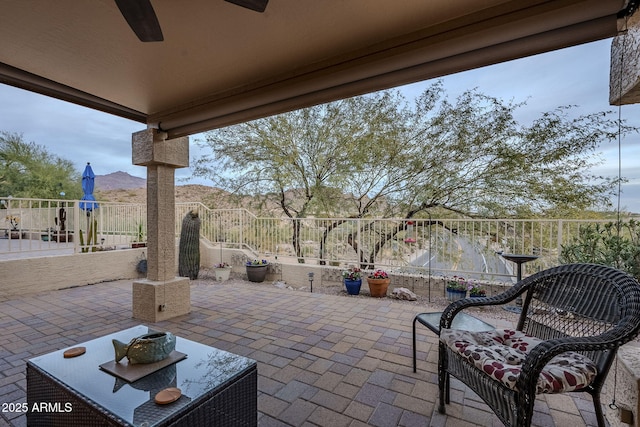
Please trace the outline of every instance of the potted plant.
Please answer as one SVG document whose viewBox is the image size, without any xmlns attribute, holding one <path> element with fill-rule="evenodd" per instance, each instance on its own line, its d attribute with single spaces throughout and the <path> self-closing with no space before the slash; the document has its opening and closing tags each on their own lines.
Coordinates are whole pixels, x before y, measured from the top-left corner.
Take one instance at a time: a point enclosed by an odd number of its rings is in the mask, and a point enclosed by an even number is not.
<svg viewBox="0 0 640 427">
<path fill-rule="evenodd" d="M 387 293 L 388 288 L 390 281 L 388 274 L 385 271 L 377 269 L 372 273 L 367 276 L 367 281 L 369 286 L 370 292 L 372 297 L 385 297 Z"/>
<path fill-rule="evenodd" d="M 469 296 L 473 298 L 476 297 L 486 297 L 486 291 L 483 287 L 478 284 L 471 284 L 469 288 Z"/>
<path fill-rule="evenodd" d="M 349 295 L 357 295 L 359 294 L 362 282 L 362 277 L 360 268 L 354 267 L 349 269 L 342 272 L 343 280 L 346 290 Z"/>
<path fill-rule="evenodd" d="M 41 240 L 44 241 L 53 241 L 53 236 L 56 232 L 56 230 L 52 227 L 50 227 L 46 229 L 41 233 Z"/>
<path fill-rule="evenodd" d="M 146 247 L 145 236 L 145 230 L 143 222 L 137 222 L 136 225 L 136 232 L 134 238 L 132 242 L 131 247 L 134 248 Z"/>
<path fill-rule="evenodd" d="M 223 262 L 214 265 L 214 271 L 216 279 L 216 281 L 225 281 L 229 279 L 232 268 L 230 265 L 225 262 Z"/>
<path fill-rule="evenodd" d="M 136 267 L 136 271 L 141 274 L 146 275 L 148 267 L 147 260 L 143 255 L 138 261 Z"/>
<path fill-rule="evenodd" d="M 25 233 L 22 233 L 20 231 L 18 227 L 19 221 L 20 223 L 20 217 L 16 216 L 6 215 L 5 220 L 10 223 L 11 229 L 7 232 L 5 232 L 5 234 L 10 236 L 11 239 L 18 239 L 21 237 L 21 233 L 23 238 L 24 236 L 25 238 Z"/>
<path fill-rule="evenodd" d="M 249 281 L 254 282 L 263 282 L 265 279 L 268 267 L 269 264 L 267 260 L 260 260 L 254 259 L 254 260 L 246 262 L 246 270 L 247 276 Z"/>
<path fill-rule="evenodd" d="M 58 213 L 58 217 L 55 217 L 54 220 L 56 227 L 55 233 L 52 236 L 53 241 L 60 243 L 71 242 L 73 241 L 73 235 L 71 231 L 66 230 L 66 211 L 64 207 L 60 207 Z"/>
<path fill-rule="evenodd" d="M 448 281 L 446 287 L 446 291 L 447 299 L 452 302 L 461 299 L 466 298 L 466 294 L 468 289 L 468 285 L 464 278 L 455 276 Z"/>
</svg>

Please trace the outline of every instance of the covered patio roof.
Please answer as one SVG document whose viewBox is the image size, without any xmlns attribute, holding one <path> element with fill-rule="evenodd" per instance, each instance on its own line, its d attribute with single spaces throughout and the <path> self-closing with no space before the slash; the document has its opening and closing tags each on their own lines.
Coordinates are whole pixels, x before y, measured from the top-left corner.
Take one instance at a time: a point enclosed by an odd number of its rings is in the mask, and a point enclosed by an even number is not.
<svg viewBox="0 0 640 427">
<path fill-rule="evenodd" d="M 170 139 L 286 111 L 614 36 L 618 31 L 618 20 L 637 6 L 636 0 L 404 0 L 400 2 L 377 0 L 269 1 L 263 14 L 223 0 L 192 0 L 188 2 L 150 0 L 165 40 L 144 43 L 135 36 L 114 0 L 95 0 L 90 2 L 34 0 L 3 3 L 0 23 L 0 82 L 128 118 L 165 131 Z"/>
</svg>

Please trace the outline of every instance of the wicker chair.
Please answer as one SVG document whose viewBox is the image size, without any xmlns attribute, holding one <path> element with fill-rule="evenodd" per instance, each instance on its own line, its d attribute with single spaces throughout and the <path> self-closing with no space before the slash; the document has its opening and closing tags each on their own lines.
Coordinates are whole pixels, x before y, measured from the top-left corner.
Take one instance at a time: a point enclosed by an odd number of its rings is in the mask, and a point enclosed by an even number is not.
<svg viewBox="0 0 640 427">
<path fill-rule="evenodd" d="M 454 302 L 446 308 L 440 320 L 441 340 L 439 346 L 439 411 L 445 414 L 445 402 L 449 404 L 449 376 L 453 375 L 475 391 L 491 408 L 506 426 L 529 426 L 531 422 L 538 379 L 542 370 L 553 357 L 569 351 L 577 352 L 589 358 L 598 370 L 591 384 L 574 391 L 583 391 L 592 395 L 599 427 L 605 425 L 600 399 L 600 391 L 619 347 L 636 337 L 640 329 L 640 285 L 637 280 L 625 273 L 610 267 L 590 264 L 570 264 L 556 267 L 537 273 L 519 282 L 507 291 L 497 296 L 485 298 L 469 298 Z M 505 304 L 524 294 L 522 310 L 516 329 L 544 341 L 529 350 L 521 366 L 520 374 L 515 381 L 515 387 L 508 387 L 476 367 L 442 340 L 442 331 L 450 328 L 454 316 L 463 309 L 470 307 Z"/>
</svg>

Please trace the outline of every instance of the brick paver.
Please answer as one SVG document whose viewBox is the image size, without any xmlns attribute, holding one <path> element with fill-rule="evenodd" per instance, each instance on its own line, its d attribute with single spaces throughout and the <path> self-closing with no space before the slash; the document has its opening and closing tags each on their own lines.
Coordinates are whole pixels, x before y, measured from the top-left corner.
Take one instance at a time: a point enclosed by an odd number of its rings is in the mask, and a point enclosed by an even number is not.
<svg viewBox="0 0 640 427">
<path fill-rule="evenodd" d="M 405 304 L 387 299 L 344 297 L 278 289 L 266 284 L 192 284 L 192 313 L 155 324 L 180 336 L 258 360 L 258 421 L 261 426 L 309 425 L 332 426 L 427 426 L 500 425 L 485 404 L 467 388 L 452 380 L 451 401 L 446 416 L 437 413 L 437 347 L 435 337 L 424 328 L 420 330 L 418 345 L 418 373 L 412 373 L 411 344 L 411 321 L 417 312 L 428 311 L 428 307 Z M 25 368 L 27 359 L 143 323 L 131 318 L 131 281 L 119 281 L 19 297 L 0 302 L 0 404 L 26 402 Z M 577 396 L 553 400 L 551 409 L 544 397 L 537 402 L 534 421 L 538 426 L 593 425 L 594 420 L 592 404 Z M 26 426 L 25 415 L 5 411 L 0 414 L 0 425 Z"/>
</svg>

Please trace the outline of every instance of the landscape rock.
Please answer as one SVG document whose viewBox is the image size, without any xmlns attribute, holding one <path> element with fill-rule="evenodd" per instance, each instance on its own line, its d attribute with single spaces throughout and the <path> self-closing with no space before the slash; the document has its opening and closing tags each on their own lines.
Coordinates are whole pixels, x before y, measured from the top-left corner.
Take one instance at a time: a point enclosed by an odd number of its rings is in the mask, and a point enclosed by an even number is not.
<svg viewBox="0 0 640 427">
<path fill-rule="evenodd" d="M 288 285 L 284 282 L 280 281 L 275 281 L 274 283 L 273 281 L 273 286 L 278 287 L 276 288 L 282 289 L 295 290 L 294 288 Z"/>
<path fill-rule="evenodd" d="M 416 294 L 410 290 L 406 288 L 394 288 L 392 292 L 392 297 L 396 298 L 401 300 L 416 301 L 418 298 Z"/>
</svg>

